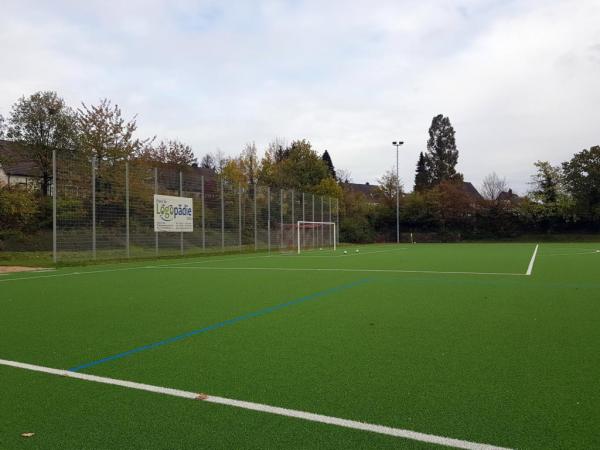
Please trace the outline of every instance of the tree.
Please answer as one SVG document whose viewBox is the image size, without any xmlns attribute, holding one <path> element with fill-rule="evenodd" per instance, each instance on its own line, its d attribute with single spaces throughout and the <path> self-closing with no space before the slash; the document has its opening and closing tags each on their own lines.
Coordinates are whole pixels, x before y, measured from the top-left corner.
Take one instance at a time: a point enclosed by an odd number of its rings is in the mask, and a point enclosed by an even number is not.
<svg viewBox="0 0 600 450">
<path fill-rule="evenodd" d="M 200 163 L 200 167 L 213 170 L 214 171 L 216 171 L 216 163 L 212 155 L 213 154 L 208 153 L 202 158 Z"/>
<path fill-rule="evenodd" d="M 241 165 L 241 160 L 238 158 L 231 158 L 226 160 L 223 166 L 219 173 L 226 181 L 230 182 L 235 185 L 246 184 L 248 181 L 245 175 Z"/>
<path fill-rule="evenodd" d="M 81 148 L 84 154 L 89 157 L 96 156 L 98 167 L 105 161 L 112 163 L 127 159 L 142 151 L 144 147 L 151 143 L 151 139 L 140 140 L 134 137 L 137 125 L 135 116 L 128 120 L 123 118 L 121 110 L 117 104 L 113 106 L 108 99 L 102 99 L 99 104 L 88 107 L 84 102 L 77 112 L 77 123 Z"/>
<path fill-rule="evenodd" d="M 294 189 L 307 192 L 312 190 L 316 186 L 324 179 L 328 177 L 328 170 L 326 164 L 319 156 L 312 147 L 309 141 L 304 139 L 293 141 L 288 147 L 283 148 L 276 142 L 270 144 L 261 162 L 260 178 L 263 183 L 270 185 L 274 187 Z"/>
<path fill-rule="evenodd" d="M 378 186 L 379 184 L 379 189 L 384 198 L 386 203 L 389 207 L 395 205 L 397 195 L 402 194 L 403 188 L 401 180 L 397 177 L 395 169 L 391 169 L 386 172 L 382 177 L 377 180 Z"/>
<path fill-rule="evenodd" d="M 6 229 L 14 231 L 25 232 L 39 225 L 39 219 L 38 215 L 40 207 L 40 203 L 33 192 L 25 188 L 17 187 L 0 186 L 0 230 Z"/>
<path fill-rule="evenodd" d="M 328 169 L 330 176 L 334 179 L 336 179 L 336 172 L 331 158 L 330 155 L 326 149 L 322 155 L 322 159 L 326 165 Z"/>
<path fill-rule="evenodd" d="M 468 231 L 473 211 L 472 205 L 473 200 L 465 191 L 462 187 L 461 182 L 445 180 L 435 188 L 439 196 L 439 209 L 437 213 L 440 221 L 441 229 L 442 233 L 446 233 L 449 228 L 456 231 L 463 232 Z"/>
<path fill-rule="evenodd" d="M 495 172 L 493 172 L 484 178 L 481 189 L 481 193 L 484 198 L 488 200 L 497 200 L 498 196 L 503 192 L 508 190 L 508 186 L 505 178 L 499 178 Z"/>
<path fill-rule="evenodd" d="M 3 138 L 5 134 L 5 121 L 4 117 L 0 114 L 0 138 Z"/>
<path fill-rule="evenodd" d="M 8 123 L 8 138 L 22 143 L 26 158 L 34 162 L 39 170 L 41 178 L 41 192 L 45 195 L 49 194 L 49 188 L 52 175 L 52 153 L 54 149 L 60 154 L 74 152 L 76 137 L 74 113 L 56 93 L 51 91 L 39 91 L 28 97 L 21 97 L 12 107 Z"/>
<path fill-rule="evenodd" d="M 423 152 L 420 152 L 416 170 L 415 178 L 414 191 L 418 192 L 422 192 L 426 189 L 430 187 L 431 183 L 430 176 L 427 165 L 425 156 L 424 156 Z"/>
<path fill-rule="evenodd" d="M 342 196 L 342 188 L 333 177 L 328 177 L 321 180 L 319 184 L 313 189 L 313 193 L 320 196 L 335 198 L 340 199 Z"/>
<path fill-rule="evenodd" d="M 450 122 L 449 118 L 439 114 L 432 119 L 432 123 L 429 129 L 429 138 L 427 144 L 427 153 L 425 156 L 425 161 L 431 184 L 436 185 L 446 180 L 462 180 L 462 175 L 456 172 L 455 168 L 458 160 L 458 152 L 455 140 L 455 132 Z"/>
<path fill-rule="evenodd" d="M 230 158 L 228 158 L 220 148 L 217 148 L 217 149 L 212 155 L 215 165 L 215 170 L 219 175 L 222 174 Z"/>
<path fill-rule="evenodd" d="M 257 182 L 260 169 L 260 165 L 258 159 L 256 146 L 254 142 L 250 143 L 247 143 L 242 151 L 239 159 L 240 161 L 240 167 L 247 181 L 247 183 L 252 185 Z"/>
<path fill-rule="evenodd" d="M 533 199 L 544 204 L 549 204 L 556 203 L 562 192 L 562 185 L 561 180 L 562 176 L 560 167 L 556 166 L 552 166 L 548 161 L 538 161 L 533 164 L 537 169 L 537 173 L 532 176 L 531 185 L 534 187 L 530 193 Z"/>
<path fill-rule="evenodd" d="M 338 180 L 341 183 L 350 183 L 352 179 L 352 175 L 350 171 L 346 169 L 339 169 L 339 167 L 336 171 Z"/>
<path fill-rule="evenodd" d="M 280 162 L 280 185 L 298 190 L 309 191 L 328 175 L 327 167 L 323 161 L 313 149 L 309 141 L 304 140 L 299 140 L 293 141 L 289 147 L 285 149 L 286 158 Z"/>
<path fill-rule="evenodd" d="M 271 154 L 275 163 L 278 163 L 286 159 L 289 154 L 289 148 L 284 138 L 277 137 L 272 141 L 270 142 L 267 149 L 267 153 Z"/>
<path fill-rule="evenodd" d="M 580 152 L 575 154 L 571 160 L 562 164 L 565 188 L 575 201 L 576 210 L 586 217 L 596 220 L 600 219 L 600 146 L 593 146 L 589 150 L 585 149 Z"/>
<path fill-rule="evenodd" d="M 191 166 L 197 164 L 197 160 L 190 146 L 176 140 L 171 140 L 167 141 L 161 141 L 155 146 L 149 146 L 144 148 L 139 154 L 140 158 L 166 165 L 182 168 Z"/>
</svg>

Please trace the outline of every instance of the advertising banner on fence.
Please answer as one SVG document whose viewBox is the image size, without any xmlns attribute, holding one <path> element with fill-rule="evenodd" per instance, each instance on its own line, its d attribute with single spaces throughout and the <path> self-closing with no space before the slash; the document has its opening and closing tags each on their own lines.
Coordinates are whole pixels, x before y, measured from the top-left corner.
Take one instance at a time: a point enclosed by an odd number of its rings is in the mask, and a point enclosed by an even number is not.
<svg viewBox="0 0 600 450">
<path fill-rule="evenodd" d="M 193 232 L 193 202 L 192 198 L 181 197 L 160 195 L 154 195 L 154 232 Z"/>
</svg>

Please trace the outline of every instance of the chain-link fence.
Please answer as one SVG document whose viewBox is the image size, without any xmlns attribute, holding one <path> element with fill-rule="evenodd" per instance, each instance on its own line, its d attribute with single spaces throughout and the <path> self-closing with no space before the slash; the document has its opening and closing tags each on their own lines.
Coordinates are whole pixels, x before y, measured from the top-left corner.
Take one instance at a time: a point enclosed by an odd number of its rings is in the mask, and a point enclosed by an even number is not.
<svg viewBox="0 0 600 450">
<path fill-rule="evenodd" d="M 297 221 L 339 222 L 339 205 L 336 199 L 317 195 L 253 184 L 234 184 L 222 179 L 209 169 L 194 167 L 179 168 L 166 166 L 154 167 L 145 160 L 115 161 L 105 158 L 75 158 L 55 156 L 53 167 L 53 253 L 56 261 L 91 259 L 110 259 L 200 254 L 204 252 L 233 251 L 289 251 L 297 249 Z M 167 195 L 191 198 L 193 202 L 193 232 L 154 232 L 154 195 Z M 315 228 L 315 236 L 302 245 L 306 248 L 329 246 L 339 239 L 332 227 Z"/>
</svg>

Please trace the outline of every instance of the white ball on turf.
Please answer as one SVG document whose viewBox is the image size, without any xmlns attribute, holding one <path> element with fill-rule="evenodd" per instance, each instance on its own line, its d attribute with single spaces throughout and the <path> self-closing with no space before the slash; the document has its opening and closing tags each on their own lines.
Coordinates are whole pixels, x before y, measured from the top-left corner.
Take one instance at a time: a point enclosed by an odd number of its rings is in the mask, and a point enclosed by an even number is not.
<svg viewBox="0 0 600 450">
<path fill-rule="evenodd" d="M 359 249 L 356 249 L 356 253 L 359 253 Z"/>
<path fill-rule="evenodd" d="M 346 254 L 347 254 L 347 251 L 345 249 L 343 253 Z"/>
<path fill-rule="evenodd" d="M 319 248 L 319 250 L 324 250 L 321 248 Z"/>
</svg>

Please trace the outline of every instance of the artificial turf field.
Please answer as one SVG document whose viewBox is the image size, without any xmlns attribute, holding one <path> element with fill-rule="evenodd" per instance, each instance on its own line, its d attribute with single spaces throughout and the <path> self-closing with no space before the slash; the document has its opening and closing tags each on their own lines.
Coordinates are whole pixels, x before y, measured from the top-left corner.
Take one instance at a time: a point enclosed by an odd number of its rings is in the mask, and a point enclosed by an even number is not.
<svg viewBox="0 0 600 450">
<path fill-rule="evenodd" d="M 600 243 L 540 244 L 533 262 L 534 244 L 453 244 L 375 245 L 294 254 L 244 255 L 63 268 L 52 272 L 0 275 L 0 360 L 0 436 L 0 449 L 27 448 L 178 448 L 375 448 L 443 448 L 436 443 L 360 430 L 204 401 L 182 398 L 7 366 L 6 360 L 147 384 L 329 416 L 464 441 L 466 448 L 477 448 L 476 444 L 523 449 L 600 449 Z M 23 432 L 36 433 L 31 438 L 20 437 Z"/>
</svg>

